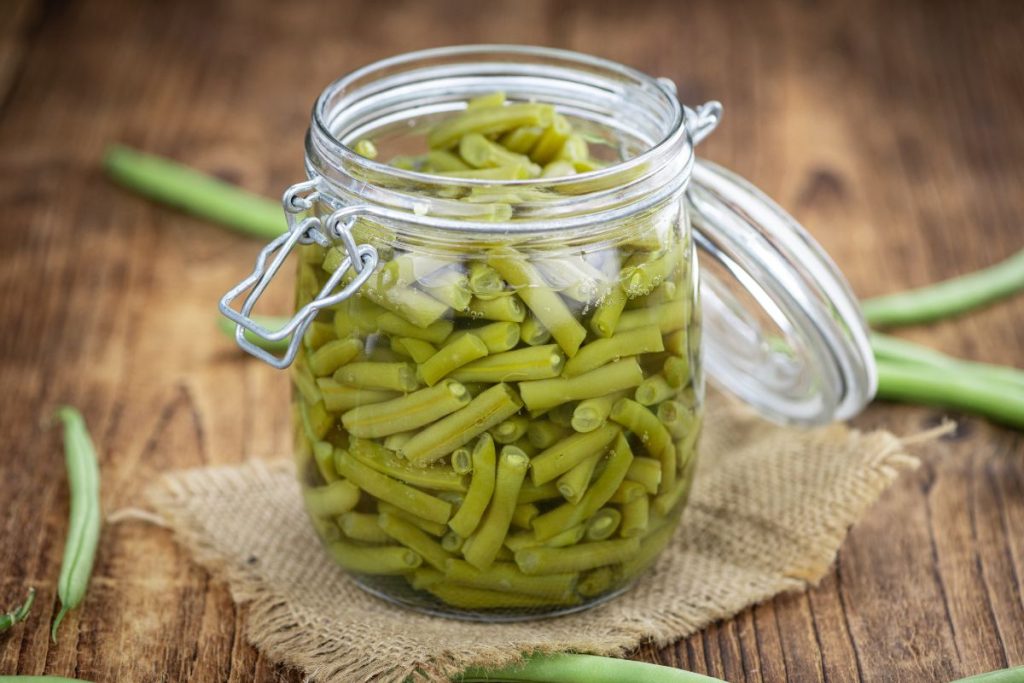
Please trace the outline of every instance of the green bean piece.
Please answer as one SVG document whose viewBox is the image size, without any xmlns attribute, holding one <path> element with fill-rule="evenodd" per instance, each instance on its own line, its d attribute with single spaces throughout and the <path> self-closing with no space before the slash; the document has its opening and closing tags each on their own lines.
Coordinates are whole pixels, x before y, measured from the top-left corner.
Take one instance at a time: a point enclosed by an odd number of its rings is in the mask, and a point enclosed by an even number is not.
<svg viewBox="0 0 1024 683">
<path fill-rule="evenodd" d="M 332 325 L 319 321 L 315 321 L 310 324 L 305 333 L 303 339 L 304 344 L 310 350 L 315 350 L 335 338 L 335 333 Z"/>
<path fill-rule="evenodd" d="M 675 396 L 677 392 L 677 388 L 672 387 L 663 375 L 655 375 L 646 379 L 637 386 L 635 393 L 635 400 L 642 405 L 647 406 L 658 404 Z"/>
<path fill-rule="evenodd" d="M 544 165 L 554 161 L 572 132 L 572 125 L 562 114 L 555 114 L 551 122 L 530 151 L 530 156 L 536 163 Z"/>
<path fill-rule="evenodd" d="M 591 485 L 578 504 L 566 503 L 540 515 L 533 520 L 532 524 L 536 537 L 543 542 L 570 528 L 582 523 L 608 502 L 622 483 L 632 460 L 633 455 L 625 438 L 620 432 L 616 437 L 615 445 L 604 469 Z M 643 487 L 637 485 L 642 495 Z"/>
<path fill-rule="evenodd" d="M 489 354 L 495 354 L 509 351 L 517 345 L 520 339 L 520 325 L 513 322 L 495 322 L 483 326 L 458 332 L 457 335 L 472 334 L 483 340 Z"/>
<path fill-rule="evenodd" d="M 681 292 L 678 285 L 674 282 L 670 280 L 661 284 L 648 294 L 629 299 L 625 308 L 629 310 L 655 306 L 675 301 L 679 298 Z"/>
<path fill-rule="evenodd" d="M 530 524 L 533 518 L 539 514 L 539 508 L 533 503 L 518 503 L 515 508 L 512 517 L 511 524 L 516 527 L 522 529 L 531 530 Z"/>
<path fill-rule="evenodd" d="M 550 331 L 539 321 L 535 315 L 529 314 L 520 326 L 520 333 L 522 341 L 530 346 L 537 346 L 547 344 L 551 337 Z"/>
<path fill-rule="evenodd" d="M 398 337 L 397 341 L 400 347 L 418 364 L 423 363 L 437 352 L 436 348 L 428 342 L 419 339 L 407 337 Z"/>
<path fill-rule="evenodd" d="M 566 140 L 558 154 L 557 159 L 571 162 L 577 172 L 585 172 L 593 170 L 598 167 L 590 161 L 588 145 L 585 139 L 579 133 L 572 133 Z"/>
<path fill-rule="evenodd" d="M 423 465 L 446 455 L 512 415 L 522 406 L 521 401 L 512 388 L 502 382 L 479 394 L 465 407 L 425 428 L 410 440 L 401 450 L 402 455 L 414 464 Z"/>
<path fill-rule="evenodd" d="M 447 343 L 436 352 L 431 358 L 419 365 L 419 376 L 428 386 L 432 386 L 455 370 L 473 361 L 488 356 L 488 350 L 486 345 L 477 335 L 465 335 Z"/>
<path fill-rule="evenodd" d="M 597 452 L 579 462 L 557 479 L 558 490 L 567 501 L 574 504 L 578 504 L 582 498 L 589 484 L 595 468 L 603 456 L 603 452 Z"/>
<path fill-rule="evenodd" d="M 491 300 L 501 295 L 505 290 L 506 284 L 499 274 L 493 268 L 482 261 L 472 261 L 469 265 L 469 273 L 468 278 L 470 290 L 476 299 L 483 300 Z"/>
<path fill-rule="evenodd" d="M 550 447 L 531 460 L 531 479 L 536 486 L 555 479 L 568 471 L 584 460 L 595 455 L 601 456 L 620 432 L 617 426 L 608 424 L 592 432 L 572 435 Z"/>
<path fill-rule="evenodd" d="M 462 382 L 485 382 L 489 383 L 508 382 L 521 382 L 527 380 L 536 380 L 557 377 L 564 366 L 565 356 L 555 344 L 531 347 L 494 354 L 467 364 L 451 373 L 452 378 Z"/>
<path fill-rule="evenodd" d="M 303 357 L 298 362 L 294 363 L 290 372 L 293 383 L 307 403 L 312 404 L 319 402 L 322 398 L 315 378 L 308 368 Z"/>
<path fill-rule="evenodd" d="M 24 602 L 10 611 L 4 614 L 0 614 L 0 634 L 6 631 L 16 624 L 26 619 L 34 603 L 36 592 L 35 588 L 30 587 Z"/>
<path fill-rule="evenodd" d="M 659 461 L 651 458 L 643 457 L 635 457 L 631 464 L 626 476 L 626 480 L 638 482 L 643 485 L 648 494 L 655 495 L 658 491 L 662 477 L 662 466 Z"/>
<path fill-rule="evenodd" d="M 432 586 L 442 583 L 445 578 L 444 573 L 429 567 L 420 567 L 414 571 L 411 575 L 406 577 L 411 587 L 417 590 L 425 590 Z"/>
<path fill-rule="evenodd" d="M 542 169 L 526 156 L 512 152 L 477 133 L 471 133 L 461 138 L 458 147 L 460 157 L 474 168 L 494 168 L 519 165 L 525 167 L 530 177 L 538 177 Z"/>
<path fill-rule="evenodd" d="M 681 329 L 664 336 L 664 342 L 665 350 L 674 355 L 682 357 L 688 356 L 689 350 L 689 338 L 686 329 Z"/>
<path fill-rule="evenodd" d="M 335 517 L 351 510 L 358 504 L 360 496 L 360 490 L 350 482 L 342 480 L 337 480 L 325 486 L 304 488 L 303 494 L 305 505 L 310 514 L 320 517 Z"/>
<path fill-rule="evenodd" d="M 487 135 L 499 134 L 523 126 L 548 126 L 555 116 L 553 106 L 530 103 L 519 103 L 505 106 L 482 106 L 466 110 L 457 116 L 442 121 L 428 133 L 427 140 L 429 147 L 433 149 L 448 149 L 456 146 L 461 138 L 472 133 Z"/>
<path fill-rule="evenodd" d="M 557 488 L 557 483 L 553 480 L 540 486 L 534 485 L 528 478 L 521 488 L 518 499 L 518 504 L 531 503 L 560 498 L 560 494 Z"/>
<path fill-rule="evenodd" d="M 382 362 L 363 361 L 350 363 L 338 369 L 334 375 L 334 379 L 341 384 L 369 389 L 381 389 L 406 392 L 415 390 L 419 385 L 415 367 L 411 363 L 401 362 Z"/>
<path fill-rule="evenodd" d="M 461 447 L 452 452 L 450 459 L 452 468 L 456 473 L 462 475 L 469 474 L 473 471 L 472 454 L 469 448 Z"/>
<path fill-rule="evenodd" d="M 523 382 L 519 384 L 520 393 L 525 404 L 529 410 L 545 410 L 570 401 L 592 398 L 639 385 L 643 380 L 643 372 L 634 356 L 613 362 L 586 373 L 569 378 L 558 378 Z"/>
<path fill-rule="evenodd" d="M 410 522 L 397 516 L 385 513 L 381 513 L 378 517 L 378 523 L 382 530 L 392 538 L 421 556 L 425 562 L 438 569 L 443 570 L 447 561 L 452 556 L 444 550 L 440 544 Z"/>
<path fill-rule="evenodd" d="M 641 537 L 633 537 L 633 539 L 642 541 L 638 552 L 624 562 L 619 569 L 619 575 L 626 577 L 635 576 L 652 564 L 657 557 L 670 541 L 675 530 L 675 523 L 669 523 L 655 524 L 653 517 L 647 533 Z"/>
<path fill-rule="evenodd" d="M 502 106 L 506 101 L 506 94 L 502 91 L 497 91 L 477 96 L 471 99 L 467 103 L 467 110 L 477 109 L 483 107 L 495 107 Z"/>
<path fill-rule="evenodd" d="M 544 449 L 549 447 L 561 439 L 569 435 L 570 431 L 566 428 L 545 419 L 537 419 L 530 421 L 527 430 L 527 437 L 529 441 L 535 448 Z"/>
<path fill-rule="evenodd" d="M 541 173 L 541 178 L 554 178 L 574 175 L 576 170 L 573 164 L 567 161 L 561 160 L 557 160 L 545 165 Z"/>
<path fill-rule="evenodd" d="M 378 150 L 372 141 L 368 139 L 359 139 L 351 149 L 357 154 L 371 160 L 376 159 L 378 155 Z"/>
<path fill-rule="evenodd" d="M 426 163 L 433 172 L 445 172 L 470 170 L 471 166 L 461 159 L 458 155 L 446 150 L 430 150 L 426 156 Z"/>
<path fill-rule="evenodd" d="M 640 497 L 646 497 L 646 489 L 642 483 L 631 481 L 623 481 L 610 498 L 608 502 L 623 505 L 632 502 Z"/>
<path fill-rule="evenodd" d="M 675 401 L 665 401 L 658 406 L 657 413 L 658 419 L 669 431 L 673 438 L 681 440 L 697 430 L 697 423 L 695 414 L 682 403 Z"/>
<path fill-rule="evenodd" d="M 523 155 L 527 155 L 540 138 L 545 129 L 538 126 L 523 126 L 510 131 L 501 136 L 498 141 L 499 144 L 512 152 Z"/>
<path fill-rule="evenodd" d="M 624 267 L 620 274 L 620 279 L 623 289 L 630 298 L 649 295 L 660 285 L 667 280 L 682 262 L 684 258 L 677 248 L 671 247 L 653 258 Z"/>
<path fill-rule="evenodd" d="M 408 359 L 405 355 L 397 353 L 382 344 L 374 343 L 371 347 L 360 359 L 360 361 L 366 361 L 374 363 L 407 363 Z"/>
<path fill-rule="evenodd" d="M 670 356 L 664 361 L 663 372 L 666 384 L 676 390 L 684 386 L 690 382 L 690 370 L 687 356 Z"/>
<path fill-rule="evenodd" d="M 530 420 L 524 416 L 517 415 L 513 415 L 491 429 L 490 432 L 496 443 L 504 445 L 512 444 L 519 440 L 526 432 Z"/>
<path fill-rule="evenodd" d="M 381 281 L 381 273 L 370 278 L 360 289 L 360 293 L 378 305 L 400 316 L 417 327 L 424 328 L 442 319 L 450 309 L 445 304 L 418 290 L 399 284 L 384 285 Z M 352 280 L 350 275 L 343 279 L 346 285 Z"/>
<path fill-rule="evenodd" d="M 469 318 L 520 323 L 526 318 L 526 311 L 520 299 L 512 294 L 508 293 L 491 299 L 482 299 L 474 296 L 465 312 L 458 313 Z"/>
<path fill-rule="evenodd" d="M 380 527 L 377 522 L 378 516 L 374 514 L 350 511 L 345 513 L 338 518 L 338 524 L 343 534 L 349 539 L 374 544 L 385 544 L 391 539 Z"/>
<path fill-rule="evenodd" d="M 567 595 L 573 591 L 577 578 L 576 573 L 550 574 L 542 576 L 529 576 L 521 572 L 515 564 L 502 562 L 493 563 L 488 569 L 482 571 L 467 562 L 456 559 L 450 559 L 445 570 L 446 580 L 460 585 L 497 591 L 544 597 L 557 597 Z"/>
<path fill-rule="evenodd" d="M 577 586 L 577 591 L 581 596 L 588 597 L 595 597 L 603 594 L 610 590 L 615 579 L 615 574 L 610 567 L 600 567 L 588 572 L 579 579 Z"/>
<path fill-rule="evenodd" d="M 529 440 L 525 434 L 512 444 L 524 452 L 531 459 L 539 453 L 541 449 L 534 447 L 529 441 Z"/>
<path fill-rule="evenodd" d="M 447 605 L 457 608 L 476 611 L 486 609 L 533 608 L 556 606 L 569 606 L 579 604 L 580 599 L 572 593 L 555 597 L 542 597 L 511 592 L 502 592 L 443 582 L 425 588 L 432 594 Z"/>
<path fill-rule="evenodd" d="M 516 505 L 518 494 L 530 462 L 528 457 L 521 451 L 513 446 L 504 446 L 498 460 L 496 479 L 493 496 L 482 521 L 472 536 L 468 538 L 463 548 L 463 555 L 468 563 L 479 569 L 486 569 L 494 562 L 508 532 Z"/>
<path fill-rule="evenodd" d="M 402 459 L 373 440 L 351 437 L 349 444 L 348 454 L 366 466 L 388 476 L 399 480 L 409 485 L 441 491 L 463 492 L 468 489 L 463 476 L 446 467 L 425 467 L 415 466 Z M 335 468 L 338 468 L 337 459 L 344 451 L 338 449 L 335 453 Z"/>
<path fill-rule="evenodd" d="M 472 451 L 473 469 L 472 478 L 464 500 L 462 504 L 448 523 L 449 528 L 464 539 L 469 537 L 477 527 L 491 499 L 495 486 L 496 456 L 494 443 L 490 435 L 485 433 L 479 438 Z"/>
<path fill-rule="evenodd" d="M 589 432 L 601 427 L 606 421 L 615 401 L 628 394 L 628 389 L 603 396 L 581 401 L 573 408 L 571 423 L 572 428 L 578 432 Z"/>
<path fill-rule="evenodd" d="M 622 518 L 622 514 L 619 510 L 609 507 L 605 507 L 597 511 L 591 518 L 587 525 L 585 536 L 589 541 L 600 541 L 608 539 L 618 531 Z"/>
<path fill-rule="evenodd" d="M 433 344 L 440 344 L 451 334 L 453 327 L 452 322 L 447 320 L 439 320 L 425 327 L 419 327 L 390 312 L 386 312 L 377 317 L 377 330 L 387 334 L 400 337 L 418 339 Z"/>
<path fill-rule="evenodd" d="M 663 334 L 675 331 L 684 327 L 688 324 L 691 311 L 691 304 L 687 299 L 648 308 L 624 311 L 619 317 L 615 330 L 618 333 L 651 325 L 657 325 Z"/>
<path fill-rule="evenodd" d="M 662 336 L 657 326 L 651 325 L 620 333 L 608 338 L 597 339 L 581 347 L 577 355 L 567 361 L 563 373 L 564 377 L 573 377 L 590 371 L 624 357 L 647 353 L 662 352 L 664 349 Z"/>
<path fill-rule="evenodd" d="M 349 453 L 339 450 L 335 460 L 335 466 L 340 475 L 349 480 L 372 496 L 394 505 L 399 508 L 431 521 L 446 523 L 451 515 L 451 504 L 374 470 L 358 460 Z"/>
<path fill-rule="evenodd" d="M 689 477 L 681 477 L 676 481 L 674 481 L 671 487 L 656 497 L 653 502 L 654 510 L 661 515 L 668 515 L 686 496 L 692 482 Z"/>
<path fill-rule="evenodd" d="M 382 402 L 398 397 L 399 393 L 391 391 L 359 388 L 346 386 L 331 378 L 318 378 L 316 383 L 323 398 L 323 402 L 326 410 L 332 412 L 343 412 L 355 407 Z"/>
<path fill-rule="evenodd" d="M 379 316 L 389 311 L 360 296 L 350 298 L 339 305 L 335 311 L 333 322 L 335 333 L 339 339 L 371 333 L 377 330 L 377 320 Z"/>
<path fill-rule="evenodd" d="M 521 550 L 515 553 L 515 560 L 521 571 L 529 575 L 578 572 L 623 562 L 640 550 L 640 541 L 636 538 L 602 541 L 581 544 L 564 548 L 551 548 L 540 546 Z"/>
<path fill-rule="evenodd" d="M 377 503 L 378 515 L 386 515 L 403 520 L 420 530 L 438 538 L 442 537 L 447 530 L 447 525 L 424 519 L 419 516 L 403 510 L 389 503 L 381 501 Z M 380 520 L 378 516 L 378 524 L 380 524 Z"/>
<path fill-rule="evenodd" d="M 469 290 L 467 276 L 455 270 L 446 270 L 438 274 L 431 276 L 428 282 L 422 282 L 420 286 L 431 296 L 457 311 L 465 311 L 472 299 L 472 294 Z"/>
<path fill-rule="evenodd" d="M 57 591 L 61 604 L 61 608 L 51 627 L 51 636 L 55 643 L 57 630 L 68 611 L 77 607 L 84 598 L 92 570 L 100 535 L 101 522 L 99 470 L 95 448 L 81 413 L 71 406 L 62 406 L 55 412 L 55 418 L 62 423 L 66 466 L 70 495 L 69 530 L 65 545 Z"/>
<path fill-rule="evenodd" d="M 505 547 L 514 553 L 519 550 L 530 547 L 544 546 L 549 547 L 566 547 L 574 545 L 582 540 L 585 534 L 586 524 L 578 524 L 544 541 L 538 540 L 535 533 L 527 531 L 509 535 L 505 541 Z"/>
<path fill-rule="evenodd" d="M 660 460 L 662 467 L 662 480 L 658 491 L 663 493 L 672 488 L 676 480 L 676 454 L 671 435 L 658 418 L 647 408 L 632 400 L 625 398 L 616 402 L 610 414 L 610 419 L 622 425 L 639 437 L 649 452 Z"/>
<path fill-rule="evenodd" d="M 433 386 L 388 401 L 356 407 L 344 413 L 341 417 L 342 424 L 349 434 L 359 437 L 370 438 L 377 438 L 397 433 L 416 429 L 431 423 L 469 404 L 470 397 L 464 386 L 455 380 L 447 380 Z"/>
<path fill-rule="evenodd" d="M 312 450 L 317 467 L 324 481 L 328 484 L 338 480 L 339 477 L 334 469 L 334 446 L 328 442 L 322 441 L 318 441 L 313 444 Z"/>
<path fill-rule="evenodd" d="M 571 428 L 572 417 L 576 406 L 576 403 L 568 402 L 546 411 L 540 411 L 546 414 L 550 421 L 559 426 L 567 428 Z"/>
<path fill-rule="evenodd" d="M 390 575 L 410 574 L 422 564 L 423 558 L 415 552 L 400 546 L 362 546 L 342 541 L 334 541 L 328 545 L 328 549 L 335 562 L 348 571 L 359 574 Z"/>
<path fill-rule="evenodd" d="M 337 369 L 350 361 L 360 354 L 363 349 L 362 341 L 357 338 L 349 338 L 342 340 L 335 339 L 324 344 L 309 356 L 308 366 L 314 375 L 321 377 L 332 375 Z"/>
<path fill-rule="evenodd" d="M 616 330 L 627 301 L 627 297 L 624 291 L 618 286 L 614 286 L 606 292 L 598 304 L 591 318 L 590 325 L 592 331 L 600 337 L 611 337 Z"/>
<path fill-rule="evenodd" d="M 649 503 L 650 499 L 646 496 L 639 496 L 633 500 L 621 506 L 622 519 L 619 531 L 620 536 L 624 538 L 632 538 L 644 535 L 649 524 Z"/>
<path fill-rule="evenodd" d="M 549 288 L 534 266 L 526 261 L 521 255 L 511 250 L 492 251 L 488 262 L 509 284 L 516 288 L 516 292 L 530 310 L 548 330 L 567 356 L 571 357 L 575 355 L 586 336 L 586 330 L 573 315 L 559 295 Z"/>
<path fill-rule="evenodd" d="M 460 552 L 465 540 L 465 539 L 454 532 L 454 531 L 449 530 L 441 537 L 441 546 L 446 552 L 454 554 Z"/>
</svg>

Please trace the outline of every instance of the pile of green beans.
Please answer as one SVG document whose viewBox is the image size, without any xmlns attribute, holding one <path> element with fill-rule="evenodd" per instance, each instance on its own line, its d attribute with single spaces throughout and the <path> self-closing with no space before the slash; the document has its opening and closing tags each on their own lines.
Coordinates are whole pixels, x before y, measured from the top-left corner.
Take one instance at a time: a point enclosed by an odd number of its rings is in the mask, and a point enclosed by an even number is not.
<svg viewBox="0 0 1024 683">
<path fill-rule="evenodd" d="M 308 512 L 336 562 L 379 591 L 455 611 L 554 612 L 595 601 L 624 587 L 649 566 L 670 538 L 691 485 L 701 418 L 692 247 L 675 205 L 609 232 L 585 247 L 545 247 L 496 239 L 477 246 L 412 245 L 380 226 L 360 225 L 359 240 L 374 240 L 386 261 L 354 297 L 319 315 L 306 332 L 292 375 L 295 388 L 296 457 Z M 522 179 L 581 173 L 597 168 L 584 138 L 549 104 L 509 103 L 499 93 L 471 101 L 465 111 L 441 121 L 425 135 L 430 152 L 393 161 L 422 172 L 464 178 Z M 297 307 L 308 304 L 343 260 L 342 247 L 303 246 L 298 275 Z M 376 155 L 375 144 L 359 144 L 360 153 Z"/>
</svg>

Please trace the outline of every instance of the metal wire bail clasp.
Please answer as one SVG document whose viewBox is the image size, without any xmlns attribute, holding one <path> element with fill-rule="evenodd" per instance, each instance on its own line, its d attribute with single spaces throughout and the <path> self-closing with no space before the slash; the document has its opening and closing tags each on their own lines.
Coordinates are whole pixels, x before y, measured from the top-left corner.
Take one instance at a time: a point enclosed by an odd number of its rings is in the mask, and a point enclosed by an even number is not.
<svg viewBox="0 0 1024 683">
<path fill-rule="evenodd" d="M 292 185 L 283 195 L 282 202 L 289 229 L 261 250 L 252 273 L 223 296 L 218 304 L 221 313 L 237 324 L 235 339 L 242 349 L 278 369 L 286 368 L 293 362 L 305 332 L 320 310 L 333 306 L 348 298 L 363 285 L 376 268 L 379 258 L 375 247 L 367 244 L 357 245 L 351 233 L 351 226 L 356 216 L 370 212 L 367 206 L 347 207 L 334 212 L 324 226 L 318 217 L 312 215 L 298 221 L 299 214 L 311 209 L 318 192 L 316 180 Z M 339 241 L 344 245 L 346 257 L 314 299 L 297 312 L 285 325 L 276 330 L 266 329 L 250 317 L 253 308 L 296 244 L 317 244 L 326 248 Z M 247 338 L 246 331 L 261 341 L 275 342 L 291 338 L 283 356 L 276 356 Z M 239 312 L 231 307 L 232 301 L 248 291 Z M 334 291 L 352 269 L 355 275 L 340 290 Z"/>
</svg>

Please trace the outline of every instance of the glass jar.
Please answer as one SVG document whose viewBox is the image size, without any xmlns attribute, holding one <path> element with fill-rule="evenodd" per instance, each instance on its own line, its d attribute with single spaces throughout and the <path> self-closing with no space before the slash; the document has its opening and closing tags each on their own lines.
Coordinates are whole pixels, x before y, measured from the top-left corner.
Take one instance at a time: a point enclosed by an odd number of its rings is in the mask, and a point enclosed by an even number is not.
<svg viewBox="0 0 1024 683">
<path fill-rule="evenodd" d="M 704 407 L 704 371 L 772 419 L 814 425 L 852 415 L 874 394 L 874 369 L 859 309 L 840 273 L 793 219 L 743 180 L 694 156 L 693 146 L 715 128 L 722 110 L 715 101 L 693 110 L 679 104 L 672 84 L 611 62 L 565 51 L 518 46 L 465 46 L 406 54 L 365 67 L 331 84 L 316 102 L 306 143 L 307 181 L 289 188 L 282 201 L 290 230 L 263 249 L 254 272 L 221 300 L 221 310 L 238 324 L 238 344 L 278 368 L 292 367 L 296 437 L 295 458 L 307 510 L 329 553 L 363 588 L 387 600 L 430 613 L 487 620 L 507 620 L 565 613 L 593 605 L 629 589 L 667 545 L 681 516 L 693 478 Z M 499 91 L 511 101 L 552 104 L 604 157 L 574 176 L 503 181 L 434 175 L 367 159 L 354 151 L 357 141 L 372 140 L 385 157 L 422 152 L 425 131 L 464 110 L 471 99 Z M 267 330 L 249 317 L 258 298 L 291 251 L 298 252 L 296 315 L 280 330 Z M 289 343 L 280 357 L 243 335 L 243 329 L 264 340 Z M 240 313 L 230 304 L 245 293 Z"/>
</svg>

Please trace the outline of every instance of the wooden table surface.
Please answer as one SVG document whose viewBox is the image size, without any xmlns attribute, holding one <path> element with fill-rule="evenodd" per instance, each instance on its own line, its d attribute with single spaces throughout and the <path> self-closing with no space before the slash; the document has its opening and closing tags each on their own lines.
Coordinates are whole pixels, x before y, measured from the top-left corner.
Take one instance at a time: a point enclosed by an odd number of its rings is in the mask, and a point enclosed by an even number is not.
<svg viewBox="0 0 1024 683">
<path fill-rule="evenodd" d="M 723 101 L 726 119 L 700 151 L 754 181 L 802 220 L 844 269 L 859 296 L 872 296 L 987 266 L 1024 246 L 1024 5 L 1018 2 L 780 2 L 446 2 L 44 2 L 5 0 L 0 5 L 0 538 L 0 605 L 14 604 L 31 584 L 40 592 L 29 622 L 0 637 L 0 673 L 51 673 L 104 681 L 299 681 L 301 676 L 266 659 L 244 640 L 245 607 L 235 607 L 224 584 L 194 565 L 163 531 L 135 523 L 106 526 L 87 602 L 66 620 L 58 646 L 47 638 L 66 527 L 67 497 L 59 435 L 39 421 L 62 401 L 82 407 L 101 451 L 105 510 L 139 503 L 142 487 L 170 469 L 285 455 L 289 442 L 286 376 L 241 356 L 214 328 L 216 298 L 250 268 L 258 243 L 147 202 L 107 182 L 97 163 L 105 146 L 117 140 L 183 161 L 273 197 L 301 176 L 302 137 L 313 98 L 334 77 L 369 61 L 409 49 L 465 42 L 517 42 L 556 45 L 609 57 L 677 81 L 684 102 Z M 959 415 L 956 435 L 917 449 L 924 467 L 903 477 L 850 533 L 830 574 L 814 591 L 776 598 L 667 648 L 642 647 L 631 656 L 740 681 L 868 680 L 940 681 L 1024 662 L 1024 441 L 1021 434 Z M 905 332 L 950 353 L 1020 366 L 1024 363 L 1024 297 L 958 320 Z M 908 434 L 938 424 L 942 410 L 874 404 L 853 424 Z"/>
</svg>

